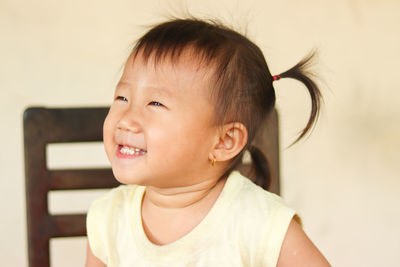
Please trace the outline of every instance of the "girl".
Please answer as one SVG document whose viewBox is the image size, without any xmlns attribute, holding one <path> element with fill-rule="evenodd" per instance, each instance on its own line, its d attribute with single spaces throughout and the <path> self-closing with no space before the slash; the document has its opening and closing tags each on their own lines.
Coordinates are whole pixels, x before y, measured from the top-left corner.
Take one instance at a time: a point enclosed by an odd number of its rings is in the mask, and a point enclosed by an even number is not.
<svg viewBox="0 0 400 267">
<path fill-rule="evenodd" d="M 274 106 L 275 98 L 272 82 L 281 78 L 294 78 L 305 84 L 311 96 L 312 110 L 309 121 L 299 138 L 303 137 L 314 124 L 319 110 L 320 94 L 316 85 L 306 74 L 305 68 L 312 57 L 307 58 L 291 69 L 277 76 L 271 75 L 261 50 L 244 36 L 218 23 L 191 19 L 176 19 L 156 26 L 140 39 L 127 60 L 122 76 L 116 88 L 114 100 L 104 124 L 104 145 L 116 179 L 125 185 L 118 187 L 93 203 L 88 213 L 87 222 L 88 242 L 86 266 L 317 266 L 329 266 L 326 260 L 307 237 L 296 220 L 294 211 L 286 206 L 279 197 L 264 190 L 234 170 L 241 161 L 245 150 L 249 150 L 258 162 L 262 159 L 258 150 L 251 145 L 258 128 Z M 260 165 L 256 165 L 258 178 L 263 178 L 264 185 L 268 184 L 268 172 Z"/>
</svg>

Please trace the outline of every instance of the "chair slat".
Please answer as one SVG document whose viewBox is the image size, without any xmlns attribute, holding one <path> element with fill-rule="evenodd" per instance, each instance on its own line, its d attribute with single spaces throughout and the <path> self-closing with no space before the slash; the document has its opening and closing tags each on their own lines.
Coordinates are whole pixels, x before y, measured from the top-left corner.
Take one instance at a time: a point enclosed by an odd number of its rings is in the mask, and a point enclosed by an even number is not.
<svg viewBox="0 0 400 267">
<path fill-rule="evenodd" d="M 27 117 L 36 119 L 46 123 L 46 125 L 37 125 L 42 128 L 44 135 L 40 136 L 48 143 L 80 142 L 97 141 L 102 141 L 102 129 L 104 120 L 108 112 L 109 108 L 105 107 L 81 108 L 71 108 L 59 109 L 57 108 L 51 109 L 36 107 L 38 108 L 30 108 L 25 111 L 24 116 L 26 120 Z"/>
<path fill-rule="evenodd" d="M 86 235 L 86 214 L 75 214 L 71 215 L 55 215 L 51 216 L 52 224 L 52 230 L 51 237 L 65 237 L 82 236 Z"/>
<path fill-rule="evenodd" d="M 113 178 L 112 169 L 68 169 L 66 170 L 53 170 L 49 171 L 50 183 L 50 190 L 63 190 L 86 189 L 97 189 L 115 187 L 119 185 L 118 181 Z"/>
<path fill-rule="evenodd" d="M 49 122 L 52 127 L 49 132 L 48 141 L 49 143 L 60 142 L 74 142 L 97 141 L 102 141 L 102 131 L 103 123 L 108 111 L 107 108 L 73 108 L 69 109 L 49 109 L 47 114 Z"/>
</svg>

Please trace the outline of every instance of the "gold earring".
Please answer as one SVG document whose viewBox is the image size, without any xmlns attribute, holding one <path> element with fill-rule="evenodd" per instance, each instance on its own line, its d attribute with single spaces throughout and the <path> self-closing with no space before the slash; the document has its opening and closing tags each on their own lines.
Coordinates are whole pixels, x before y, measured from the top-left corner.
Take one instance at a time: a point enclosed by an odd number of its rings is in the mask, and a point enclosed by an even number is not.
<svg viewBox="0 0 400 267">
<path fill-rule="evenodd" d="M 212 166 L 215 166 L 216 160 L 215 156 L 211 161 Z"/>
</svg>

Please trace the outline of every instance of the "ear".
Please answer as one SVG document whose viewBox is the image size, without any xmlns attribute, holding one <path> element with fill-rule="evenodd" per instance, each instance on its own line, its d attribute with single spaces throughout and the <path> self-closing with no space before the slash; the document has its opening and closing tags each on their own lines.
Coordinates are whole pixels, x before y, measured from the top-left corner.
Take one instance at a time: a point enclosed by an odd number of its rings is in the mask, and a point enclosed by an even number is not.
<svg viewBox="0 0 400 267">
<path fill-rule="evenodd" d="M 210 160 L 214 159 L 217 161 L 226 161 L 231 159 L 238 155 L 246 144 L 247 143 L 248 133 L 246 127 L 242 123 L 238 122 L 231 123 L 225 124 L 219 132 L 217 141 L 212 151 L 209 156 Z"/>
</svg>

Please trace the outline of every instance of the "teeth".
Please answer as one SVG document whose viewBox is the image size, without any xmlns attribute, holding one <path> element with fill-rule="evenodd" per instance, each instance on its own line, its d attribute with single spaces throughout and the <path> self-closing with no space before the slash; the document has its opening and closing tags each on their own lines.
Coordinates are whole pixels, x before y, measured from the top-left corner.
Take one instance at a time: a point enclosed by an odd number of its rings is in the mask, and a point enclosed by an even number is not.
<svg viewBox="0 0 400 267">
<path fill-rule="evenodd" d="M 121 153 L 124 154 L 135 155 L 133 154 L 140 155 L 147 153 L 145 151 L 138 148 L 129 147 L 127 146 L 123 146 L 120 150 Z"/>
</svg>

